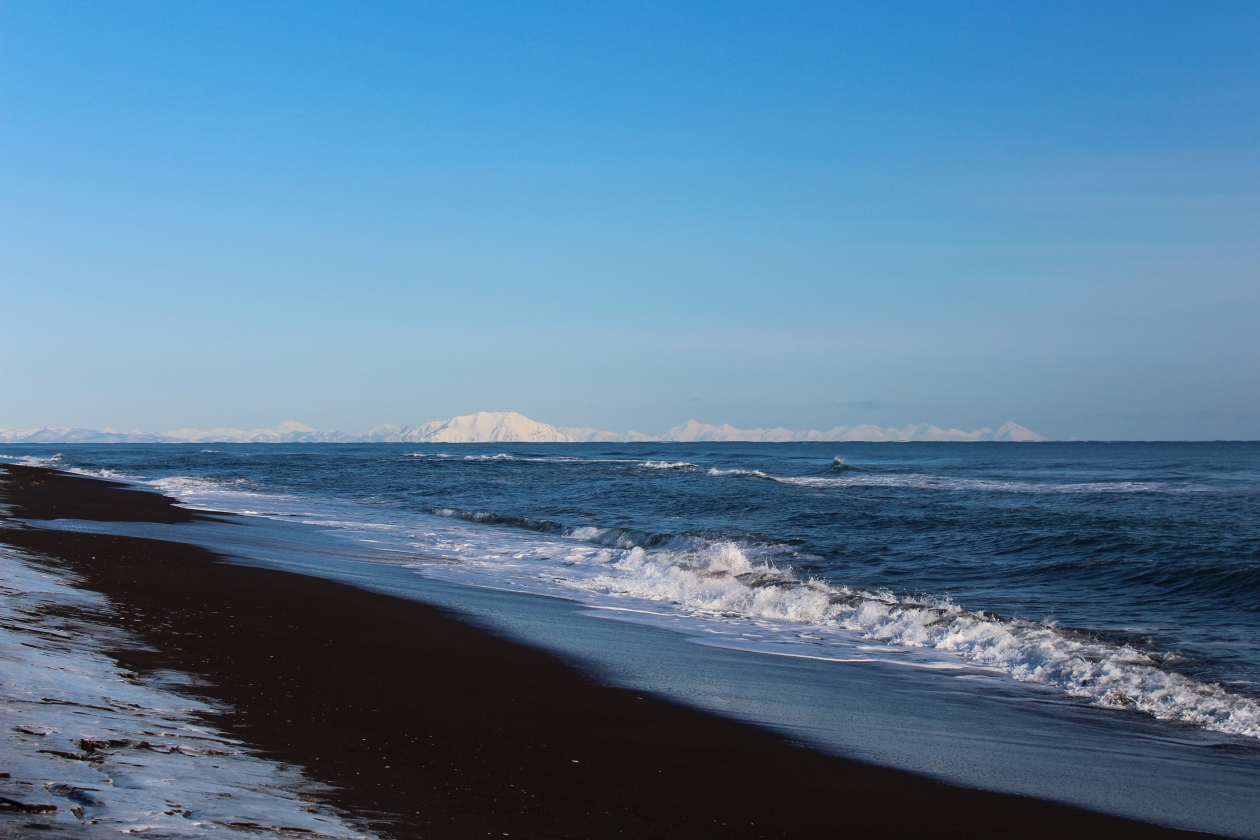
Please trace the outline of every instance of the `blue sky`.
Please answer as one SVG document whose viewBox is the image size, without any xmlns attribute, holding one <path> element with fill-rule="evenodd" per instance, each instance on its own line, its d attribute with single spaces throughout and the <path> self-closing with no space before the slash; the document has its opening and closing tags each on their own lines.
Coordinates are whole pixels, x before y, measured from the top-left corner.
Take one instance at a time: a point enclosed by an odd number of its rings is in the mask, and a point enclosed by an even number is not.
<svg viewBox="0 0 1260 840">
<path fill-rule="evenodd" d="M 149 429 L 269 425 L 286 419 L 351 431 L 485 410 L 516 410 L 545 422 L 655 433 L 684 420 L 797 428 L 924 422 L 969 428 L 1012 420 L 1058 438 L 1260 438 L 1260 62 L 1260 6 L 1250 3 L 969 4 L 719 3 L 4 3 L 0 19 L 0 428 L 58 425 Z"/>
</svg>

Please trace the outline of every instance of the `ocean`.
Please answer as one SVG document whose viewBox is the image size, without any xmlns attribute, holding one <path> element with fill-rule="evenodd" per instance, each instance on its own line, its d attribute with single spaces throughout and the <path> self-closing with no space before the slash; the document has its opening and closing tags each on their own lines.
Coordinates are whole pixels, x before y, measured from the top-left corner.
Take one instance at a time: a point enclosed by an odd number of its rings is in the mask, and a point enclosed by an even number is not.
<svg viewBox="0 0 1260 840">
<path fill-rule="evenodd" d="M 1242 836 L 1260 836 L 1260 450 L 1255 443 L 712 444 L 408 444 L 7 446 L 0 457 L 143 483 L 195 506 L 241 514 L 250 526 L 59 523 L 57 527 L 182 536 L 251 562 L 319 574 L 445 606 L 485 626 L 552 651 L 608 682 L 629 685 L 773 729 L 819 748 L 964 784 L 1055 798 L 1102 810 Z"/>
</svg>

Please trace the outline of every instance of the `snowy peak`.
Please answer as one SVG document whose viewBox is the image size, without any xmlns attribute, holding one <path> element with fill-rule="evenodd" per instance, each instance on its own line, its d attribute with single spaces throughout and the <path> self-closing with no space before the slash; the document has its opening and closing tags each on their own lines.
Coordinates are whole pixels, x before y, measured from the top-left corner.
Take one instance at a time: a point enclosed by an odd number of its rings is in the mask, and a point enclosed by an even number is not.
<svg viewBox="0 0 1260 840">
<path fill-rule="evenodd" d="M 401 439 L 410 442 L 454 443 L 509 442 L 540 443 L 571 442 L 571 438 L 550 425 L 531 420 L 516 412 L 479 412 L 475 414 L 460 416 L 444 421 L 436 421 L 403 430 Z"/>
<path fill-rule="evenodd" d="M 698 442 L 721 441 L 766 442 L 785 442 L 797 439 L 796 434 L 786 429 L 780 428 L 765 430 L 760 427 L 752 430 L 742 430 L 727 424 L 719 426 L 701 423 L 695 420 L 691 420 L 686 423 L 672 428 L 657 439 L 663 442 Z"/>
<path fill-rule="evenodd" d="M 1043 442 L 1049 439 L 1013 422 L 1006 422 L 993 436 L 993 440 L 1002 441 L 1033 442 Z"/>
<path fill-rule="evenodd" d="M 615 432 L 599 430 L 590 428 L 566 428 L 558 428 L 559 432 L 565 435 L 570 442 L 624 442 L 650 440 L 654 439 L 636 432 L 630 432 L 627 436 Z"/>
<path fill-rule="evenodd" d="M 39 429 L 0 430 L 0 443 L 153 443 L 168 442 L 164 435 L 146 432 L 117 432 L 111 429 L 97 430 L 63 427 L 47 427 Z"/>
<path fill-rule="evenodd" d="M 826 432 L 815 431 L 793 432 L 784 428 L 742 430 L 729 425 L 716 426 L 692 420 L 668 430 L 657 439 L 663 442 L 701 442 L 742 441 L 767 443 L 797 441 L 848 442 L 1011 441 L 1045 441 L 1047 438 L 1009 421 L 996 432 L 987 427 L 968 432 L 957 429 L 945 429 L 929 424 L 909 425 L 903 428 L 881 428 L 870 424 L 850 427 L 838 426 Z"/>
<path fill-rule="evenodd" d="M 218 428 L 208 431 L 202 431 L 194 429 L 184 429 L 167 432 L 164 437 L 180 442 L 269 443 L 303 442 L 312 435 L 319 435 L 315 429 L 293 421 L 288 421 L 266 429 L 258 429 L 247 431 L 231 428 Z"/>
</svg>

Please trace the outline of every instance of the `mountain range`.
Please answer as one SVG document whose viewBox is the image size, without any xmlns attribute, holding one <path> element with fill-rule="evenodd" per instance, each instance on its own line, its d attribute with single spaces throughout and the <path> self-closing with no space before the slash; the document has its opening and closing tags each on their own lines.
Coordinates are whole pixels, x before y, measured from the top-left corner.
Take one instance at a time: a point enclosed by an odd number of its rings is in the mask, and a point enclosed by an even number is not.
<svg viewBox="0 0 1260 840">
<path fill-rule="evenodd" d="M 415 443 L 453 443 L 680 442 L 744 441 L 749 442 L 842 441 L 910 442 L 915 441 L 1044 441 L 1048 439 L 1010 421 L 996 430 L 984 428 L 969 432 L 926 424 L 910 425 L 900 429 L 882 428 L 873 425 L 839 426 L 823 433 L 815 430 L 796 432 L 783 428 L 742 430 L 726 424 L 718 426 L 691 420 L 655 437 L 632 431 L 624 434 L 587 428 L 557 427 L 531 420 L 515 412 L 482 412 L 413 426 L 381 425 L 365 433 L 322 431 L 291 421 L 264 429 L 217 428 L 208 431 L 186 428 L 163 433 L 65 428 L 0 430 L 0 443 L 302 443 L 323 442 L 360 443 L 400 442 Z"/>
</svg>

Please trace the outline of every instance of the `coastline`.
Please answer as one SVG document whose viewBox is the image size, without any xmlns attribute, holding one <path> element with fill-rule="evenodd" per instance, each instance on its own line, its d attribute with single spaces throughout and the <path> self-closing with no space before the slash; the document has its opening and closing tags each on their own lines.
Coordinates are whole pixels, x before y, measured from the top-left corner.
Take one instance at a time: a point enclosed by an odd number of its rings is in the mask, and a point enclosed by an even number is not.
<svg viewBox="0 0 1260 840">
<path fill-rule="evenodd" d="M 309 777 L 335 788 L 328 802 L 386 837 L 538 836 L 821 837 L 843 830 L 880 836 L 1053 837 L 1063 836 L 1169 837 L 1193 834 L 1022 797 L 961 788 L 792 746 L 771 733 L 627 690 L 598 685 L 549 655 L 490 635 L 429 606 L 366 592 L 339 583 L 228 563 L 196 546 L 136 538 L 43 530 L 7 524 L 0 541 L 40 554 L 77 575 L 85 587 L 106 594 L 122 614 L 144 614 L 143 626 L 129 625 L 153 650 L 118 650 L 119 662 L 143 675 L 164 669 L 190 673 L 203 681 L 197 692 L 235 710 L 209 720 L 274 759 L 301 766 Z M 18 519 L 60 518 L 176 522 L 204 515 L 177 507 L 166 498 L 101 480 L 6 464 L 0 496 Z"/>
</svg>

